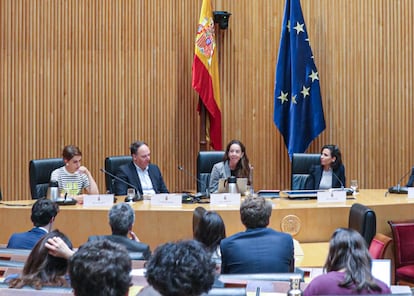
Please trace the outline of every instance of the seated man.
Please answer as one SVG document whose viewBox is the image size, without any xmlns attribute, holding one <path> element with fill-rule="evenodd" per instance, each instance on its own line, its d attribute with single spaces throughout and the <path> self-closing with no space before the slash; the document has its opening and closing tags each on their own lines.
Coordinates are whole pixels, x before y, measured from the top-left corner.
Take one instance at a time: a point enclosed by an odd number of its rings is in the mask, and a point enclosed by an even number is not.
<svg viewBox="0 0 414 296">
<path fill-rule="evenodd" d="M 76 296 L 87 296 L 91 295 L 100 296 L 123 296 L 128 295 L 129 288 L 131 285 L 131 262 L 126 249 L 122 246 L 107 240 L 87 242 L 78 249 L 69 260 L 69 274 L 71 282 L 71 286 Z"/>
<path fill-rule="evenodd" d="M 135 186 L 141 195 L 145 194 L 168 193 L 168 190 L 165 184 L 160 170 L 158 166 L 150 163 L 150 150 L 146 143 L 138 141 L 131 144 L 130 149 L 132 158 L 132 162 L 129 163 L 120 167 L 116 174 L 118 177 Z M 128 185 L 116 180 L 115 181 L 115 195 L 126 195 L 127 193 Z"/>
<path fill-rule="evenodd" d="M 211 260 L 211 255 L 207 252 L 202 244 L 194 240 L 188 240 L 175 243 L 167 243 L 158 247 L 147 263 L 145 277 L 150 285 L 140 291 L 137 296 L 175 295 L 179 296 L 190 295 L 196 296 L 207 292 L 212 288 L 215 277 L 215 265 Z"/>
<path fill-rule="evenodd" d="M 32 206 L 31 219 L 33 223 L 34 227 L 30 230 L 26 232 L 12 234 L 7 244 L 7 248 L 24 249 L 32 249 L 34 246 L 44 235 L 52 230 L 52 226 L 56 216 L 59 211 L 58 205 L 50 200 L 41 198 L 37 200 Z"/>
<path fill-rule="evenodd" d="M 241 220 L 247 231 L 237 233 L 221 241 L 221 254 L 222 258 L 221 273 L 226 274 L 265 273 L 272 273 L 293 272 L 294 268 L 294 253 L 293 240 L 291 235 L 268 228 L 267 228 L 272 211 L 272 207 L 271 203 L 260 197 L 248 197 L 242 203 L 240 209 Z"/>
<path fill-rule="evenodd" d="M 145 260 L 150 256 L 150 247 L 146 244 L 140 242 L 138 238 L 132 230 L 133 225 L 135 220 L 135 214 L 133 210 L 129 204 L 125 203 L 115 204 L 110 210 L 109 213 L 109 223 L 111 227 L 112 231 L 112 235 L 97 236 L 93 236 L 89 237 L 88 241 L 107 239 L 111 241 L 125 246 L 128 252 L 141 252 Z M 131 238 L 128 238 L 128 234 L 129 234 Z"/>
</svg>

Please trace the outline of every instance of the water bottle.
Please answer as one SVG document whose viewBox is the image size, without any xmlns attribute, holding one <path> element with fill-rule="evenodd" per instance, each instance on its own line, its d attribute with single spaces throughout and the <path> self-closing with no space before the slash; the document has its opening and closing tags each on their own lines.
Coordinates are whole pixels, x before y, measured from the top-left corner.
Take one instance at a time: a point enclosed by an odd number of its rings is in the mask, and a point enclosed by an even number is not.
<svg viewBox="0 0 414 296">
<path fill-rule="evenodd" d="M 48 199 L 55 202 L 58 200 L 59 196 L 59 191 L 58 182 L 56 181 L 51 181 L 50 180 L 49 185 L 47 192 L 47 199 Z"/>
<path fill-rule="evenodd" d="M 227 179 L 228 187 L 228 193 L 238 193 L 237 186 L 237 178 L 235 176 L 231 176 Z"/>
<path fill-rule="evenodd" d="M 298 276 L 292 276 L 290 279 L 290 288 L 288 292 L 287 291 L 287 296 L 302 296 L 303 294 L 303 293 L 300 289 L 300 284 L 301 278 L 298 274 Z"/>
</svg>

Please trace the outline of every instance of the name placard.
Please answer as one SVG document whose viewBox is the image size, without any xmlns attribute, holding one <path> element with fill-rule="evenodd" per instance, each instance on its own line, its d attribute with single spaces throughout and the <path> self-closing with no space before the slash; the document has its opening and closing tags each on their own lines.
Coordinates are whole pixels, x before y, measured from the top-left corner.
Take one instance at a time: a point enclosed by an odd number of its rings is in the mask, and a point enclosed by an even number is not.
<svg viewBox="0 0 414 296">
<path fill-rule="evenodd" d="M 346 190 L 328 190 L 326 191 L 318 191 L 317 194 L 317 202 L 325 203 L 329 202 L 345 202 L 346 200 Z"/>
<path fill-rule="evenodd" d="M 241 197 L 241 193 L 218 193 L 214 194 L 210 194 L 210 204 L 213 206 L 240 206 Z"/>
<path fill-rule="evenodd" d="M 408 198 L 414 198 L 414 187 L 407 187 L 407 190 Z"/>
<path fill-rule="evenodd" d="M 112 207 L 112 206 L 114 202 L 114 194 L 100 194 L 96 195 L 84 195 L 83 200 L 83 207 Z"/>
<path fill-rule="evenodd" d="M 151 201 L 150 199 L 151 206 L 162 206 L 177 207 L 181 207 L 182 205 L 182 195 L 180 194 L 155 194 L 151 196 Z"/>
</svg>

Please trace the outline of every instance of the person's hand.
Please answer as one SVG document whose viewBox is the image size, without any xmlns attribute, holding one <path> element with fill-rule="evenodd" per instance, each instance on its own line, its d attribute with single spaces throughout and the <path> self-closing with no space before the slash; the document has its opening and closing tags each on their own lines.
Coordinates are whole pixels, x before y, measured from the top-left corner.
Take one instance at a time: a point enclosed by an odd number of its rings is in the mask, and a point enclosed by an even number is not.
<svg viewBox="0 0 414 296">
<path fill-rule="evenodd" d="M 129 234 L 132 240 L 134 240 L 138 242 L 140 242 L 139 238 L 137 236 L 133 231 L 129 231 Z"/>
<path fill-rule="evenodd" d="M 74 196 L 74 198 L 77 202 L 79 204 L 83 204 L 84 195 L 83 194 L 79 194 L 81 195 Z"/>
<path fill-rule="evenodd" d="M 84 166 L 80 166 L 78 170 L 79 173 L 89 175 L 90 173 L 88 169 Z"/>
<path fill-rule="evenodd" d="M 70 249 L 66 243 L 59 237 L 52 237 L 54 238 L 49 238 L 45 244 L 45 247 L 49 250 L 48 253 L 53 256 L 68 259 L 74 254 L 74 251 Z"/>
</svg>

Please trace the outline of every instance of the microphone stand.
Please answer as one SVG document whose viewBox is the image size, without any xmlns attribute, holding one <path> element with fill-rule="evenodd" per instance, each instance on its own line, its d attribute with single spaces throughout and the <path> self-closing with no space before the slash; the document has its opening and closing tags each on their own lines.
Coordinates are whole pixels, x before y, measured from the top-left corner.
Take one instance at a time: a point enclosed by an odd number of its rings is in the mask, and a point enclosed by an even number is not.
<svg viewBox="0 0 414 296">
<path fill-rule="evenodd" d="M 138 189 L 132 184 L 113 174 L 102 168 L 99 170 L 105 174 L 106 174 L 120 182 L 129 186 L 134 189 L 135 189 L 136 194 L 132 201 L 138 201 L 143 200 L 143 198 L 140 193 Z M 125 201 L 130 201 L 126 199 L 129 197 L 127 197 L 126 196 Z"/>
<path fill-rule="evenodd" d="M 205 193 L 199 192 L 192 196 L 196 200 L 196 202 L 200 202 L 200 200 L 205 196 L 206 198 L 210 198 L 209 189 L 206 183 L 202 181 L 195 176 L 185 170 L 184 167 L 180 166 L 178 166 L 178 169 L 197 181 L 199 183 L 205 186 Z"/>
</svg>

